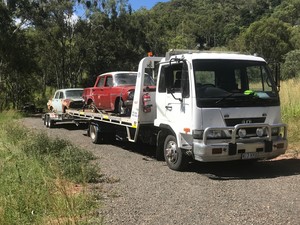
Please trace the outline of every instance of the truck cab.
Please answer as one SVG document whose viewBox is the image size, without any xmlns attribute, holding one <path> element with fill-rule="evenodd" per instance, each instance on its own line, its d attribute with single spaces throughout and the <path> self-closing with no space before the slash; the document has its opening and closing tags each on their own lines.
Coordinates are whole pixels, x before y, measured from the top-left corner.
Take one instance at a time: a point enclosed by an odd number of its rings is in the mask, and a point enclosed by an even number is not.
<svg viewBox="0 0 300 225">
<path fill-rule="evenodd" d="M 287 147 L 287 128 L 281 119 L 279 94 L 273 77 L 264 59 L 256 56 L 231 53 L 220 53 L 206 52 L 186 53 L 170 55 L 161 60 L 157 79 L 156 100 L 156 117 L 153 124 L 160 129 L 158 136 L 158 146 L 162 146 L 164 157 L 169 167 L 175 170 L 180 170 L 187 164 L 189 156 L 198 161 L 210 162 L 219 161 L 263 159 L 273 158 L 284 153 Z"/>
</svg>

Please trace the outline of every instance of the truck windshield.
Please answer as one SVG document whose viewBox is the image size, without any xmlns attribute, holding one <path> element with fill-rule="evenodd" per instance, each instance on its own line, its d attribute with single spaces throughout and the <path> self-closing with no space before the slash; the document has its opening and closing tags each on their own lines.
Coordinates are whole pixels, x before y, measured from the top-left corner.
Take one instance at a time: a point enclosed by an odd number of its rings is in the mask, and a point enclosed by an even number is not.
<svg viewBox="0 0 300 225">
<path fill-rule="evenodd" d="M 116 74 L 115 77 L 116 86 L 123 86 L 136 85 L 136 83 L 137 73 L 119 73 L 121 74 Z M 150 76 L 147 74 L 145 74 L 144 79 L 144 86 L 155 86 L 155 83 L 151 76 Z"/>
<path fill-rule="evenodd" d="M 193 67 L 196 89 L 197 107 L 233 107 L 266 106 L 279 106 L 279 99 L 277 90 L 272 77 L 267 67 L 265 62 L 258 61 L 236 60 L 223 60 L 219 59 L 205 60 L 198 59 L 193 61 Z"/>
</svg>

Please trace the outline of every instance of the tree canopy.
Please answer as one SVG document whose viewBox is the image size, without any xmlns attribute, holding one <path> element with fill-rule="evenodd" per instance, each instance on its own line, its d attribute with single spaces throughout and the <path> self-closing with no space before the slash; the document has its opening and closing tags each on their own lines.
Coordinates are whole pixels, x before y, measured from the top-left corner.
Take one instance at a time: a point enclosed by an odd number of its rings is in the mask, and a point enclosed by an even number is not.
<svg viewBox="0 0 300 225">
<path fill-rule="evenodd" d="M 45 105 L 46 100 L 54 89 L 69 87 L 86 87 L 92 85 L 97 75 L 111 70 L 136 70 L 140 59 L 145 56 L 150 50 L 156 55 L 164 55 L 168 49 L 177 48 L 200 49 L 224 49 L 245 52 L 262 56 L 268 61 L 282 64 L 283 79 L 300 76 L 298 71 L 300 43 L 300 0 L 228 0 L 173 0 L 163 3 L 159 3 L 149 10 L 144 8 L 134 11 L 128 0 L 68 0 L 64 1 L 56 0 L 14 0 L 0 2 L 0 110 L 7 108 L 19 108 L 25 103 L 29 101 Z M 79 7 L 84 9 L 84 15 L 77 16 L 75 10 Z"/>
</svg>

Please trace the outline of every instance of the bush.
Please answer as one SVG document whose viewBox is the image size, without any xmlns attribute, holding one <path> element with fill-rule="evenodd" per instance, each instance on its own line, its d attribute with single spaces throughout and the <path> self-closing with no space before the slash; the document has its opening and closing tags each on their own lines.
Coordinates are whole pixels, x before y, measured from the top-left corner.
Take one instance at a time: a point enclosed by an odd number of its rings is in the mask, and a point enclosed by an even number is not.
<svg viewBox="0 0 300 225">
<path fill-rule="evenodd" d="M 282 67 L 282 79 L 286 80 L 289 79 L 296 78 L 300 78 L 300 50 L 295 50 L 286 54 L 285 58 L 285 62 Z"/>
</svg>

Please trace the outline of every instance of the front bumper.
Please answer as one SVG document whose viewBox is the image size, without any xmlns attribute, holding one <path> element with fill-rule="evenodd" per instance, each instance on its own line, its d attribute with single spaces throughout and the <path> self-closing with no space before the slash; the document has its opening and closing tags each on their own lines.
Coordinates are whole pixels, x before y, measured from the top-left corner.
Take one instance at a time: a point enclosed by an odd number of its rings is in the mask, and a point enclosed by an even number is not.
<svg viewBox="0 0 300 225">
<path fill-rule="evenodd" d="M 224 161 L 240 160 L 249 159 L 267 159 L 274 158 L 280 155 L 285 153 L 288 144 L 287 137 L 287 128 L 285 124 L 280 124 L 272 126 L 265 124 L 239 124 L 234 127 L 218 128 L 207 128 L 204 132 L 203 136 L 203 140 L 194 139 L 193 144 L 193 155 L 196 160 L 205 162 Z M 239 129 L 244 129 L 255 128 L 258 127 L 263 127 L 267 130 L 267 134 L 263 137 L 250 137 L 240 138 L 237 134 Z M 210 130 L 230 130 L 231 135 L 231 139 L 208 139 L 207 135 Z M 276 136 L 272 136 L 272 128 L 277 128 L 282 129 L 282 133 Z"/>
</svg>

